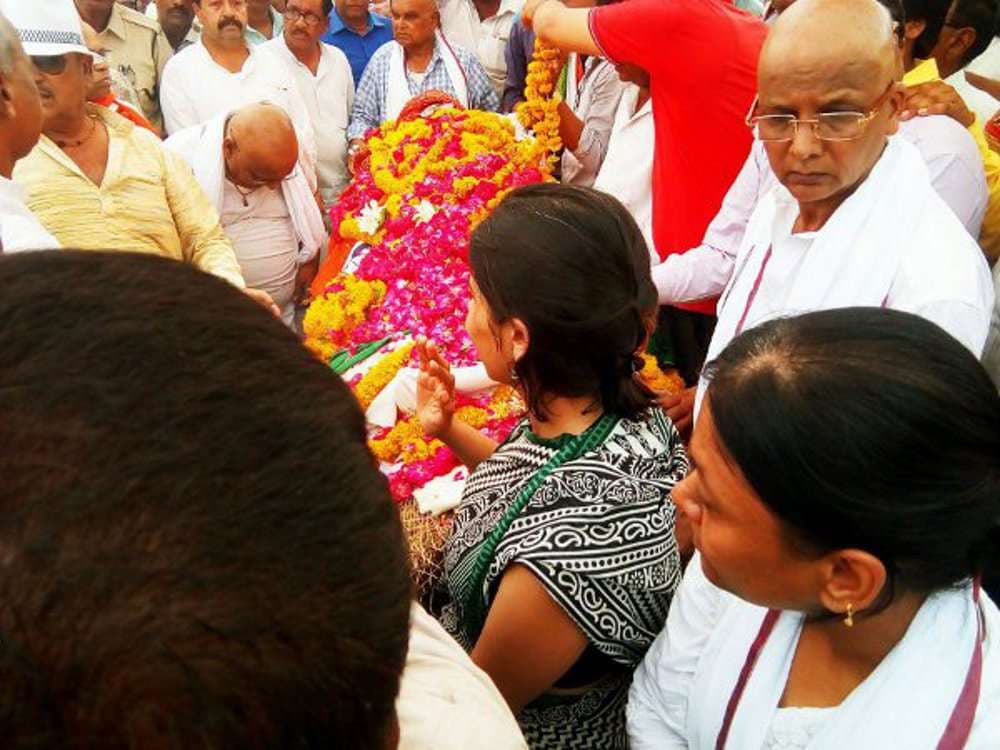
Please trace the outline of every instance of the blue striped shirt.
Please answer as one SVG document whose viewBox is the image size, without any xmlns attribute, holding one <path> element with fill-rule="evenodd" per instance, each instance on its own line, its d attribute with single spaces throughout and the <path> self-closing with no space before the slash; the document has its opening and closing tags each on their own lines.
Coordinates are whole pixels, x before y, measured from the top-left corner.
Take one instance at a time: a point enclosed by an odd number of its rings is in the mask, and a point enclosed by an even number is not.
<svg viewBox="0 0 1000 750">
<path fill-rule="evenodd" d="M 394 42 L 384 45 L 373 55 L 358 86 L 350 125 L 347 132 L 349 140 L 362 137 L 370 129 L 378 126 L 387 119 L 386 110 L 390 64 Z M 466 76 L 469 98 L 469 108 L 488 111 L 498 111 L 499 99 L 482 65 L 473 55 L 462 48 L 451 45 Z M 440 43 L 437 43 L 423 80 L 420 84 L 408 76 L 409 92 L 414 96 L 433 90 L 440 90 L 458 96 L 449 76 L 441 54 Z"/>
</svg>

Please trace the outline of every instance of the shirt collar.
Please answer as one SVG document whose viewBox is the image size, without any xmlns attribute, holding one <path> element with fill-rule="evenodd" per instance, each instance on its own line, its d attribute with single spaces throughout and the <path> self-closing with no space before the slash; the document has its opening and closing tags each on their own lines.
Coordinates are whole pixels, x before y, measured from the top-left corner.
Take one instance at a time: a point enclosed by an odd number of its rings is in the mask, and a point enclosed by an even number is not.
<svg viewBox="0 0 1000 750">
<path fill-rule="evenodd" d="M 329 30 L 330 34 L 335 34 L 348 29 L 352 33 L 357 33 L 345 26 L 335 8 L 331 14 Z M 369 25 L 369 32 L 372 28 L 385 26 L 389 21 L 379 15 L 369 11 L 368 17 Z"/>
<path fill-rule="evenodd" d="M 108 25 L 104 32 L 109 32 L 123 41 L 126 35 L 123 14 L 123 6 L 116 2 L 113 6 Z"/>
<path fill-rule="evenodd" d="M 904 75 L 903 80 L 903 84 L 908 87 L 939 80 L 940 76 L 936 61 L 933 57 L 928 59 L 918 61 L 914 68 Z"/>
</svg>

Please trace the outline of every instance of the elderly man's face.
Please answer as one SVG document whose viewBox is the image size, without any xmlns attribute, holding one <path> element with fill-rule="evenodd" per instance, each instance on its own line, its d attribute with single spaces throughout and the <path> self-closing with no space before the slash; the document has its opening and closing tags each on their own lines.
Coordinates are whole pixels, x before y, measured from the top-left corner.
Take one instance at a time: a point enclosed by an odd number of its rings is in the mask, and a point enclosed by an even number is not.
<svg viewBox="0 0 1000 750">
<path fill-rule="evenodd" d="M 45 127 L 54 122 L 75 116 L 85 101 L 92 82 L 93 70 L 92 57 L 77 53 L 59 56 L 32 58 L 34 69 L 34 80 L 41 98 Z"/>
<path fill-rule="evenodd" d="M 434 0 L 391 0 L 392 25 L 395 39 L 404 49 L 412 47 L 420 47 L 426 44 L 433 38 L 435 31 L 439 24 L 439 15 Z"/>
<path fill-rule="evenodd" d="M 245 0 L 203 0 L 195 6 L 197 16 L 202 26 L 202 35 L 210 40 L 231 43 L 241 40 L 247 24 L 247 6 Z"/>
<path fill-rule="evenodd" d="M 291 50 L 313 47 L 319 42 L 329 25 L 329 17 L 324 12 L 322 0 L 289 0 L 285 12 L 285 19 L 284 36 L 287 44 Z"/>
<path fill-rule="evenodd" d="M 25 157 L 35 146 L 42 130 L 43 115 L 38 90 L 35 83 L 32 66 L 28 58 L 19 52 L 9 73 L 0 75 L 0 116 L 3 120 L 11 119 L 12 126 L 5 135 L 11 154 L 15 160 Z"/>
<path fill-rule="evenodd" d="M 786 61 L 767 61 L 762 57 L 759 73 L 759 101 L 755 115 L 791 115 L 802 120 L 813 120 L 823 113 L 857 113 L 874 115 L 860 126 L 860 133 L 852 140 L 822 140 L 808 123 L 800 124 L 791 140 L 765 143 L 771 166 L 779 180 L 801 204 L 841 199 L 860 183 L 878 160 L 886 144 L 886 137 L 895 132 L 898 126 L 897 116 L 902 103 L 902 90 L 891 75 L 863 62 L 845 62 L 816 49 Z"/>
</svg>

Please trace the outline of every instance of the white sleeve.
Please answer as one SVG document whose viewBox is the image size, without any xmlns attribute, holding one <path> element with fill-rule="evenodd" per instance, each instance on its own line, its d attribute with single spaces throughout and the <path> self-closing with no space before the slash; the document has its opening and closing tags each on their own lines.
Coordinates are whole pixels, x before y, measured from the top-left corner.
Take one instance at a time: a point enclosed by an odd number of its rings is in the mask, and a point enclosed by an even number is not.
<svg viewBox="0 0 1000 750">
<path fill-rule="evenodd" d="M 184 129 L 199 124 L 199 119 L 193 102 L 186 94 L 184 90 L 184 75 L 178 63 L 178 58 L 174 57 L 168 63 L 162 76 L 160 92 L 160 104 L 164 119 L 165 131 L 169 136 Z"/>
<path fill-rule="evenodd" d="M 972 352 L 977 359 L 982 358 L 990 328 L 990 314 L 993 305 L 981 307 L 961 301 L 938 301 L 923 305 L 911 312 L 938 325 Z"/>
<path fill-rule="evenodd" d="M 951 209 L 973 238 L 979 237 L 988 199 L 988 192 L 983 169 L 973 170 L 967 162 L 956 152 L 936 154 L 926 160 L 933 187 L 938 194 Z"/>
<path fill-rule="evenodd" d="M 756 142 L 736 179 L 725 196 L 720 210 L 707 229 L 701 245 L 685 252 L 671 255 L 662 263 L 652 269 L 653 279 L 658 291 L 660 304 L 671 304 L 715 297 L 722 293 L 729 281 L 745 231 L 759 199 L 775 182 L 762 143 Z"/>
<path fill-rule="evenodd" d="M 687 748 L 687 717 L 689 694 L 701 655 L 722 611 L 723 597 L 728 596 L 706 579 L 701 567 L 700 556 L 697 552 L 690 562 L 670 609 L 666 626 L 654 642 L 634 675 L 627 708 L 627 724 L 631 750 L 683 750 Z"/>
</svg>

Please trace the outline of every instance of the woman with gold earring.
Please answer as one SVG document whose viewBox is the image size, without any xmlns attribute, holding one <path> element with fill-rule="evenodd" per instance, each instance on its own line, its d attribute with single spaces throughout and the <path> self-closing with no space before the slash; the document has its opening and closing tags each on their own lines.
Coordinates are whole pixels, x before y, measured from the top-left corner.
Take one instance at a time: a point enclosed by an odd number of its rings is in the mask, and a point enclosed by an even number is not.
<svg viewBox="0 0 1000 750">
<path fill-rule="evenodd" d="M 666 625 L 635 675 L 628 709 L 631 750 L 843 750 L 984 750 L 1000 746 L 1000 612 L 980 586 L 980 577 L 998 568 L 1000 545 L 1000 396 L 977 359 L 941 329 L 913 315 L 876 308 L 848 308 L 771 321 L 736 338 L 706 371 L 711 384 L 689 448 L 694 471 L 673 490 L 674 501 L 690 520 L 698 555 L 690 562 Z"/>
</svg>

